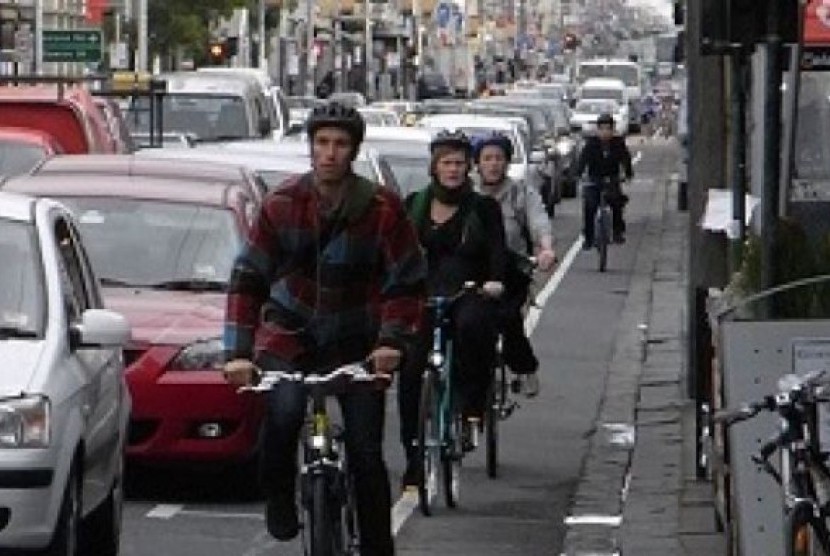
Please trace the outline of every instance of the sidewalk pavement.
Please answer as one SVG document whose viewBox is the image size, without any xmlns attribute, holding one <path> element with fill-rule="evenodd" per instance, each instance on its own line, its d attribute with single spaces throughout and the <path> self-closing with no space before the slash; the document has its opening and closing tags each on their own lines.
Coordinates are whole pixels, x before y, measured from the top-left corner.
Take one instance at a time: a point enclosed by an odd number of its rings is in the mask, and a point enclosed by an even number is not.
<svg viewBox="0 0 830 556">
<path fill-rule="evenodd" d="M 656 186 L 645 237 L 639 249 L 633 279 L 618 327 L 616 344 L 595 428 L 568 520 L 562 556 L 586 556 L 713 555 L 726 554 L 725 536 L 717 531 L 710 483 L 695 479 L 695 427 L 694 404 L 685 394 L 684 348 L 688 215 L 676 211 L 676 182 Z"/>
</svg>

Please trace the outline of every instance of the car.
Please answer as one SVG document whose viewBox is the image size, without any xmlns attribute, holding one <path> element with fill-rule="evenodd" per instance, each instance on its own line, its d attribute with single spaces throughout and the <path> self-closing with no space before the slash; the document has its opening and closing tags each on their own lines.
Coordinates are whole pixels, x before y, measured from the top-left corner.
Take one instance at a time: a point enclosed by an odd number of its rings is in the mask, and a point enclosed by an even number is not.
<svg viewBox="0 0 830 556">
<path fill-rule="evenodd" d="M 516 125 L 502 118 L 490 116 L 484 116 L 473 114 L 447 114 L 425 116 L 418 123 L 419 127 L 453 130 L 460 130 L 471 136 L 480 135 L 495 131 L 502 132 L 509 136 L 513 144 L 514 150 L 513 157 L 509 164 L 508 173 L 509 177 L 521 183 L 527 183 L 534 179 L 530 174 L 530 162 L 528 148 Z"/>
<path fill-rule="evenodd" d="M 578 101 L 572 112 L 570 121 L 571 129 L 584 135 L 590 134 L 596 132 L 596 121 L 599 116 L 604 113 L 611 114 L 614 119 L 616 131 L 624 130 L 627 126 L 627 116 L 621 106 L 617 102 L 607 99 L 583 99 Z"/>
<path fill-rule="evenodd" d="M 59 143 L 50 135 L 42 131 L 30 129 L 13 127 L 0 127 L 0 176 L 9 177 L 30 172 L 39 162 L 46 158 L 63 152 Z"/>
<path fill-rule="evenodd" d="M 425 71 L 416 79 L 416 92 L 417 100 L 452 98 L 453 95 L 446 77 L 438 71 Z"/>
<path fill-rule="evenodd" d="M 624 116 L 624 120 L 617 123 L 616 128 L 617 132 L 623 135 L 627 135 L 629 131 L 631 112 L 630 106 L 632 102 L 628 89 L 622 80 L 613 78 L 592 78 L 585 81 L 581 87 L 579 93 L 580 100 L 614 100 L 619 106 L 618 111 Z"/>
<path fill-rule="evenodd" d="M 108 123 L 89 92 L 83 87 L 47 85 L 27 86 L 0 86 L 0 127 L 15 127 L 39 130 L 52 136 L 65 154 L 116 153 L 116 143 L 112 135 Z"/>
<path fill-rule="evenodd" d="M 250 196 L 260 203 L 267 191 L 265 184 L 253 173 L 242 166 L 225 164 L 211 160 L 202 160 L 190 163 L 181 161 L 173 161 L 162 156 L 163 149 L 147 149 L 128 155 L 92 155 L 71 157 L 65 156 L 57 156 L 41 162 L 31 171 L 31 175 L 69 175 L 77 177 L 88 176 L 92 178 L 115 175 L 125 175 L 166 180 L 172 184 L 185 181 L 197 184 L 203 182 L 236 184 L 248 190 Z"/>
<path fill-rule="evenodd" d="M 81 539 L 88 543 L 89 554 L 114 556 L 118 553 L 123 499 L 124 452 L 131 401 L 125 382 L 122 349 L 130 337 L 130 326 L 122 316 L 104 308 L 98 281 L 90 266 L 76 221 L 65 206 L 51 200 L 0 192 L 0 360 L 4 367 L 0 382 L 0 553 L 7 554 L 13 550 L 71 556 Z"/>
<path fill-rule="evenodd" d="M 133 402 L 126 453 L 129 462 L 148 465 L 229 466 L 249 472 L 257 451 L 263 413 L 263 400 L 256 396 L 239 395 L 224 379 L 218 366 L 223 359 L 221 337 L 227 300 L 226 290 L 232 267 L 259 205 L 246 187 L 222 180 L 195 182 L 125 174 L 76 175 L 55 173 L 14 178 L 6 182 L 2 190 L 58 199 L 75 213 L 92 265 L 101 280 L 105 305 L 124 314 L 132 326 L 132 339 L 125 351 L 126 379 Z"/>
<path fill-rule="evenodd" d="M 328 98 L 329 101 L 336 102 L 355 108 L 363 107 L 368 104 L 366 98 L 362 93 L 354 91 L 341 91 L 332 93 Z"/>
<path fill-rule="evenodd" d="M 374 127 L 381 127 L 400 126 L 400 121 L 398 115 L 393 111 L 388 109 L 378 108 L 374 106 L 360 107 L 358 110 L 362 116 L 367 126 Z"/>
<path fill-rule="evenodd" d="M 429 144 L 437 131 L 433 129 L 412 127 L 381 127 L 367 129 L 364 145 L 376 149 L 382 158 L 386 160 L 400 188 L 400 195 L 404 197 L 425 187 L 432 180 L 429 174 L 430 158 Z"/>
</svg>

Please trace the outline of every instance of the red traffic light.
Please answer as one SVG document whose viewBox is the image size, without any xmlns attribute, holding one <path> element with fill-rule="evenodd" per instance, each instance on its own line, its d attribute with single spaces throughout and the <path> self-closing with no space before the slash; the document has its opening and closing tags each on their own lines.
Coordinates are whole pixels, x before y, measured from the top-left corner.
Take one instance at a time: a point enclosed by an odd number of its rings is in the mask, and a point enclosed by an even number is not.
<svg viewBox="0 0 830 556">
<path fill-rule="evenodd" d="M 209 54 L 210 60 L 214 63 L 220 63 L 224 62 L 227 56 L 227 51 L 226 44 L 222 42 L 214 42 L 209 45 Z"/>
</svg>

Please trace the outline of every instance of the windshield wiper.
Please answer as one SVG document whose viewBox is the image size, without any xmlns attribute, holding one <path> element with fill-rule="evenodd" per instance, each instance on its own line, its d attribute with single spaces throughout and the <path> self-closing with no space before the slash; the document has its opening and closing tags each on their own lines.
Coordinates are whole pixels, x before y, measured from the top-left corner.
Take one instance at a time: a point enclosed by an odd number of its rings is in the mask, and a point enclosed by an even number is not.
<svg viewBox="0 0 830 556">
<path fill-rule="evenodd" d="M 222 281 L 193 278 L 194 279 L 184 279 L 164 281 L 148 285 L 148 287 L 156 289 L 179 291 L 199 291 L 224 292 L 227 287 L 227 283 Z"/>
<path fill-rule="evenodd" d="M 24 329 L 12 326 L 8 326 L 0 325 L 0 339 L 23 338 L 27 339 L 32 338 L 38 338 L 39 334 L 35 331 L 30 329 Z"/>
</svg>

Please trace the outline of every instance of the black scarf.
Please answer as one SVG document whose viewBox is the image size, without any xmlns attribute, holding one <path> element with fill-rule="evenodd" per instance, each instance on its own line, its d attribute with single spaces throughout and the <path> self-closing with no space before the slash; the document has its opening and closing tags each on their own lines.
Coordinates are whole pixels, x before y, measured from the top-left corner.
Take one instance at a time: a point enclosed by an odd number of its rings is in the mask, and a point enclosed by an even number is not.
<svg viewBox="0 0 830 556">
<path fill-rule="evenodd" d="M 473 192 L 472 182 L 468 179 L 460 187 L 450 188 L 444 186 L 434 179 L 429 186 L 431 195 L 440 202 L 446 205 L 453 206 L 457 206 Z"/>
</svg>

